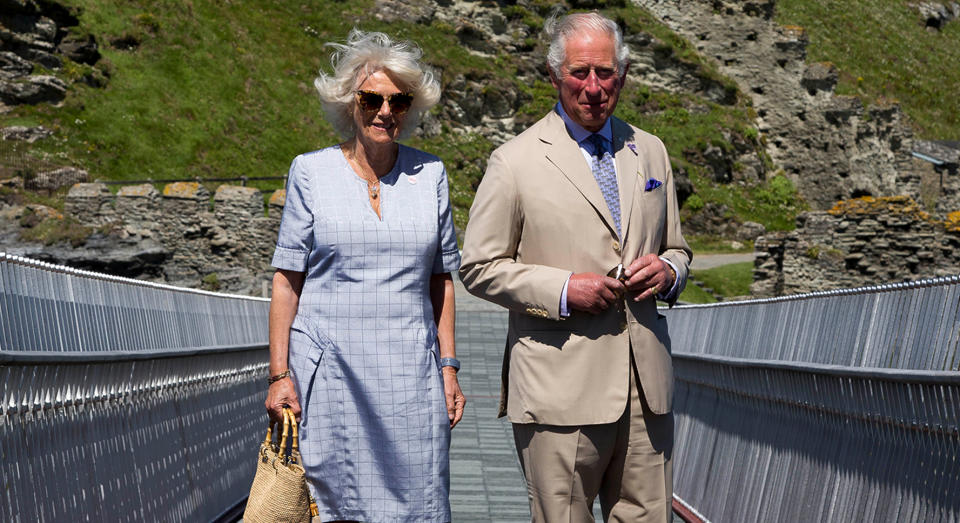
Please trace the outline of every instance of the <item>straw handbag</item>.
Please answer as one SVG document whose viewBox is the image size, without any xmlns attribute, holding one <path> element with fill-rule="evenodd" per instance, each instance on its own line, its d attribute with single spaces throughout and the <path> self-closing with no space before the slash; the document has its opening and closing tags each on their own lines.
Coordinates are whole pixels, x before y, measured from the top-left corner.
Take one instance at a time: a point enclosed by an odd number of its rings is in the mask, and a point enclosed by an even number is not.
<svg viewBox="0 0 960 523">
<path fill-rule="evenodd" d="M 300 463 L 300 454 L 298 448 L 298 427 L 291 409 L 283 408 L 284 417 L 282 434 L 279 444 L 275 444 L 272 437 L 274 422 L 268 426 L 267 435 L 259 450 L 257 471 L 251 488 L 243 518 L 243 522 L 254 523 L 297 522 L 311 522 L 311 517 L 318 514 L 317 506 L 310 496 L 307 488 L 304 469 Z M 287 436 L 292 426 L 292 437 L 290 453 L 286 454 Z"/>
</svg>

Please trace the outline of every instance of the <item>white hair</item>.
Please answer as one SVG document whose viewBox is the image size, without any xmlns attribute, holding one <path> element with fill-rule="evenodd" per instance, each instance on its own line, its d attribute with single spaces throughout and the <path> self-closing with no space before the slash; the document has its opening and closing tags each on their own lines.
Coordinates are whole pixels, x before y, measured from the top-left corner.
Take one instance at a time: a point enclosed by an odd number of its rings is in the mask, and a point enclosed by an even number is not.
<svg viewBox="0 0 960 523">
<path fill-rule="evenodd" d="M 345 44 L 329 42 L 325 45 L 335 48 L 331 56 L 332 74 L 326 74 L 322 70 L 314 81 L 314 85 L 318 92 L 325 115 L 336 131 L 345 139 L 353 137 L 357 131 L 353 115 L 356 102 L 355 93 L 358 87 L 372 74 L 378 71 L 387 72 L 400 88 L 413 94 L 413 102 L 400 131 L 400 138 L 408 137 L 417 126 L 422 115 L 439 101 L 441 91 L 439 83 L 431 69 L 420 61 L 423 52 L 416 44 L 406 41 L 395 41 L 382 32 L 368 32 L 352 29 Z"/>
<path fill-rule="evenodd" d="M 547 56 L 547 63 L 555 77 L 562 78 L 561 68 L 565 60 L 565 49 L 568 39 L 572 36 L 586 32 L 599 32 L 607 34 L 614 40 L 618 73 L 621 74 L 625 71 L 629 61 L 629 48 L 623 41 L 622 32 L 616 23 L 595 11 L 587 13 L 575 13 L 560 17 L 561 9 L 556 9 L 544 23 L 544 30 L 550 41 Z"/>
</svg>

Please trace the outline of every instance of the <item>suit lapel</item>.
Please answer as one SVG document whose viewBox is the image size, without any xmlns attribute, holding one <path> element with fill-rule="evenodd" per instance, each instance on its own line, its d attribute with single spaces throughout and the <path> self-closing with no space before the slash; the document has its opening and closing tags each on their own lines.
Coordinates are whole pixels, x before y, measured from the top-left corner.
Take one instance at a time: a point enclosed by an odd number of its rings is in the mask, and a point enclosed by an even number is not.
<svg viewBox="0 0 960 523">
<path fill-rule="evenodd" d="M 639 161 L 633 129 L 629 125 L 614 117 L 612 123 L 615 157 L 621 208 L 622 244 L 628 236 L 633 216 L 632 208 L 636 191 L 636 185 L 642 174 L 638 172 Z"/>
<path fill-rule="evenodd" d="M 577 143 L 569 136 L 562 119 L 555 111 L 551 111 L 540 135 L 540 140 L 544 143 L 547 159 L 554 164 L 596 210 L 612 233 L 616 236 L 616 231 L 613 219 L 601 192 L 598 184 Z"/>
</svg>

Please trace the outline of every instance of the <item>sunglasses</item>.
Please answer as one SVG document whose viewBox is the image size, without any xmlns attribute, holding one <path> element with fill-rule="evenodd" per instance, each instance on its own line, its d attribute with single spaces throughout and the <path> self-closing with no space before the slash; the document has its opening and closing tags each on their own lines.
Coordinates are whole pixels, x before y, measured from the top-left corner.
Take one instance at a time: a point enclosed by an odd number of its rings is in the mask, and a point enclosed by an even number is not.
<svg viewBox="0 0 960 523">
<path fill-rule="evenodd" d="M 361 109 L 366 112 L 376 112 L 380 110 L 384 101 L 384 95 L 374 91 L 361 90 L 356 91 L 358 103 Z M 407 112 L 411 107 L 414 98 L 412 94 L 400 92 L 392 94 L 386 97 L 387 102 L 391 112 L 398 115 Z"/>
</svg>

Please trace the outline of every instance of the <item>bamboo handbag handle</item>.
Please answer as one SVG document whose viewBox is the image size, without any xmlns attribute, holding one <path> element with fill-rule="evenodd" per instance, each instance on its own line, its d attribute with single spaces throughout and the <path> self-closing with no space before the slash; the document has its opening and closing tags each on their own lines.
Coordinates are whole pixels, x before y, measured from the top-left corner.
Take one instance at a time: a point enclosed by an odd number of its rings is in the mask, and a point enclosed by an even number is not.
<svg viewBox="0 0 960 523">
<path fill-rule="evenodd" d="M 298 454 L 298 424 L 293 413 L 292 414 L 292 409 L 288 409 L 290 412 L 290 422 L 292 429 L 291 456 Z"/>
<path fill-rule="evenodd" d="M 297 464 L 300 457 L 298 447 L 298 425 L 291 408 L 283 408 L 284 418 L 284 430 L 281 444 L 281 448 L 285 449 L 286 438 L 288 433 L 288 427 L 292 428 L 291 453 L 285 460 L 283 454 L 279 455 L 280 462 L 290 464 Z M 319 515 L 318 507 L 312 495 L 309 498 L 310 517 L 315 517 Z"/>
<path fill-rule="evenodd" d="M 273 439 L 272 435 L 274 426 L 278 424 L 271 419 L 269 422 L 267 431 L 266 436 L 264 440 L 263 445 L 268 446 L 273 446 Z"/>
<path fill-rule="evenodd" d="M 279 462 L 285 463 L 286 448 L 288 436 L 292 418 L 293 418 L 292 410 L 288 408 L 283 408 L 283 428 L 279 446 L 278 456 Z"/>
</svg>

